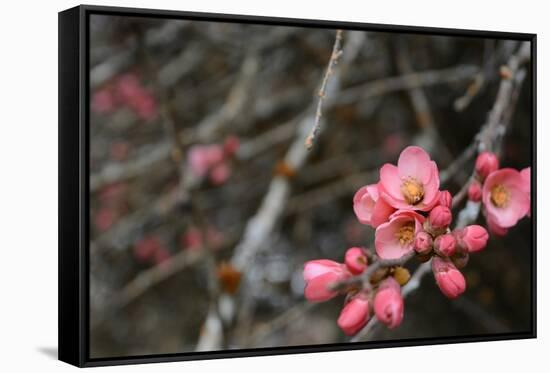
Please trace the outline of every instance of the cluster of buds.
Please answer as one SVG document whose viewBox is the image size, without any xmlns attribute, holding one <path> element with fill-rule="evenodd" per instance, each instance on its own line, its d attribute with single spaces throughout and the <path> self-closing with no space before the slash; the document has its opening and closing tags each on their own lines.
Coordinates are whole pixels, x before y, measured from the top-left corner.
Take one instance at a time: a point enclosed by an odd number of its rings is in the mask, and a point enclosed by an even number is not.
<svg viewBox="0 0 550 373">
<path fill-rule="evenodd" d="M 92 96 L 91 105 L 92 110 L 96 112 L 106 114 L 111 113 L 123 107 L 129 108 L 132 111 L 141 119 L 148 121 L 155 119 L 157 115 L 157 103 L 155 98 L 142 84 L 139 78 L 134 73 L 127 73 L 116 78 L 104 87 L 96 91 Z"/>
<path fill-rule="evenodd" d="M 520 171 L 512 168 L 505 168 L 499 169 L 499 162 L 497 156 L 490 152 L 484 152 L 479 154 L 476 160 L 474 177 L 468 188 L 468 197 L 470 201 L 482 203 L 488 227 L 491 233 L 500 236 L 505 235 L 511 227 L 515 226 L 519 220 L 526 216 L 530 216 L 531 195 L 530 190 L 530 166 Z"/>
<path fill-rule="evenodd" d="M 208 179 L 213 185 L 220 185 L 226 182 L 231 174 L 231 169 L 230 162 L 239 148 L 239 141 L 237 137 L 233 136 L 228 136 L 222 144 L 196 145 L 190 147 L 187 157 L 189 169 L 198 179 Z"/>
<path fill-rule="evenodd" d="M 345 289 L 347 295 L 345 302 L 337 321 L 337 325 L 348 335 L 354 335 L 365 326 L 373 312 L 379 320 L 390 328 L 394 328 L 401 324 L 404 313 L 404 303 L 401 293 L 400 281 L 408 280 L 408 272 L 405 274 L 395 269 L 391 275 L 373 282 L 373 289 L 362 289 L 351 286 Z M 313 302 L 321 302 L 329 300 L 337 296 L 340 292 L 331 288 L 334 284 L 362 274 L 368 268 L 368 258 L 365 249 L 354 247 L 346 251 L 344 263 L 324 259 L 309 261 L 304 266 L 304 279 L 306 284 L 304 293 L 307 300 Z"/>
</svg>

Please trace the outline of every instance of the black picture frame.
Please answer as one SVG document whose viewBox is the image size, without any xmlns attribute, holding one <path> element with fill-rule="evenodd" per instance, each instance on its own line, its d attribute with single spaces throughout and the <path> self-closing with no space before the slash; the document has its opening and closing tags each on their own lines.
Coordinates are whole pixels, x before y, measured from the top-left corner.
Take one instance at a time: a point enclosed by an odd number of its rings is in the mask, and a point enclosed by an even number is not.
<svg viewBox="0 0 550 373">
<path fill-rule="evenodd" d="M 536 207 L 536 93 L 536 65 L 537 61 L 536 34 L 392 25 L 251 16 L 202 13 L 176 11 L 81 5 L 59 13 L 59 102 L 59 259 L 59 360 L 81 367 L 193 360 L 319 352 L 378 348 L 536 338 Z M 142 356 L 131 356 L 111 358 L 89 358 L 89 288 L 88 284 L 89 264 L 88 256 L 89 236 L 89 174 L 88 169 L 89 145 L 89 17 L 93 14 L 147 17 L 276 25 L 405 33 L 521 40 L 531 42 L 532 100 L 531 106 L 532 114 L 531 132 L 533 141 L 531 159 L 533 169 L 532 178 L 532 232 L 533 251 L 531 267 L 531 329 L 523 332 L 502 334 L 474 335 L 465 337 L 421 338 L 396 341 L 366 342 L 289 347 L 265 348 Z"/>
</svg>

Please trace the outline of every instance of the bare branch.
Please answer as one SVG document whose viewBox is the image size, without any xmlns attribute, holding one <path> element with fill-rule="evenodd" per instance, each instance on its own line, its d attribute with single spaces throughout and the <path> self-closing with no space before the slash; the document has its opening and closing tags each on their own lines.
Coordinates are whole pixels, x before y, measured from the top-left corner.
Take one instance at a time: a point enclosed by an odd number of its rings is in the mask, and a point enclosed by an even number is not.
<svg viewBox="0 0 550 373">
<path fill-rule="evenodd" d="M 305 145 L 308 150 L 312 148 L 316 137 L 320 128 L 320 122 L 322 114 L 323 101 L 327 93 L 327 85 L 330 77 L 333 73 L 333 69 L 342 54 L 341 43 L 343 31 L 341 30 L 337 30 L 334 44 L 327 68 L 318 94 L 319 96 L 314 122 L 311 130 L 305 141 Z"/>
</svg>

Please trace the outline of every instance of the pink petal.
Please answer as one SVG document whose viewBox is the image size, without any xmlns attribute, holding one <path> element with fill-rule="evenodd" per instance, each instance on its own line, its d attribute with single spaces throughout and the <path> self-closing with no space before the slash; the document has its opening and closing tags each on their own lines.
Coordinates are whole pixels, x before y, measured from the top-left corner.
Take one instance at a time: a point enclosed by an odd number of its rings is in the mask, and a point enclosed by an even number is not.
<svg viewBox="0 0 550 373">
<path fill-rule="evenodd" d="M 517 221 L 525 216 L 529 210 L 530 206 L 530 196 L 525 192 L 523 179 L 518 171 L 510 168 L 506 168 L 495 171 L 489 175 L 485 181 L 483 188 L 483 201 L 487 214 L 491 219 L 493 223 L 503 228 L 509 228 L 517 224 Z M 510 194 L 507 207 L 500 207 L 494 206 L 491 200 L 491 191 L 497 185 L 502 185 Z"/>
<path fill-rule="evenodd" d="M 320 276 L 329 272 L 341 271 L 342 265 L 339 263 L 331 260 L 325 259 L 315 260 L 306 262 L 304 266 L 304 270 L 303 275 L 306 282 L 318 276 Z"/>
<path fill-rule="evenodd" d="M 398 162 L 398 174 L 401 179 L 411 177 L 424 184 L 428 182 L 432 177 L 433 170 L 430 157 L 426 151 L 417 146 L 409 146 L 401 152 Z"/>
<path fill-rule="evenodd" d="M 395 210 L 392 206 L 387 203 L 384 199 L 380 198 L 375 204 L 372 211 L 371 220 L 371 225 L 375 228 L 384 223 L 388 221 L 389 217 Z"/>
<path fill-rule="evenodd" d="M 402 179 L 399 176 L 398 168 L 396 166 L 389 164 L 384 164 L 380 170 L 380 186 L 382 190 L 380 190 L 381 194 L 385 193 L 391 197 L 391 199 L 398 201 L 404 201 L 404 199 L 401 190 Z M 391 201 L 386 201 L 391 204 Z"/>
<path fill-rule="evenodd" d="M 359 189 L 354 196 L 353 201 L 353 208 L 357 218 L 361 224 L 370 224 L 372 215 L 375 205 L 375 201 L 370 194 L 367 186 L 366 186 Z"/>
<path fill-rule="evenodd" d="M 401 257 L 414 249 L 414 240 L 410 245 L 402 246 L 396 238 L 396 234 L 403 224 L 411 220 L 406 217 L 396 217 L 389 222 L 381 225 L 375 230 L 375 248 L 379 257 L 383 259 L 396 259 Z"/>
</svg>

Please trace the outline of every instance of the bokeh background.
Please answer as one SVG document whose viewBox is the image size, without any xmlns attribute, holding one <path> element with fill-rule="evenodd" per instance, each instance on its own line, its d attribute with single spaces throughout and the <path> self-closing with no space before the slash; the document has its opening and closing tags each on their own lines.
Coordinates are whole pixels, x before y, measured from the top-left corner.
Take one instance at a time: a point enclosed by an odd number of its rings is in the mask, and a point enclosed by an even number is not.
<svg viewBox="0 0 550 373">
<path fill-rule="evenodd" d="M 377 32 L 343 31 L 342 52 L 323 101 L 322 130 L 313 147 L 297 168 L 293 161 L 301 148 L 304 128 L 311 128 L 319 98 L 318 93 L 333 47 L 336 30 L 215 22 L 95 15 L 90 18 L 90 348 L 91 358 L 173 353 L 209 350 L 337 343 L 350 341 L 335 325 L 343 298 L 311 306 L 303 298 L 302 266 L 307 259 L 328 258 L 340 261 L 349 246 L 373 247 L 373 228 L 359 224 L 353 213 L 352 198 L 358 187 L 378 181 L 378 169 L 386 162 L 395 163 L 402 148 L 414 144 L 424 147 L 443 171 L 464 154 L 484 124 L 495 100 L 501 78 L 500 68 L 519 47 L 519 41 Z M 464 270 L 469 290 L 459 299 L 451 302 L 439 292 L 430 273 L 424 277 L 420 288 L 406 299 L 404 323 L 396 330 L 374 327 L 366 340 L 380 340 L 524 332 L 531 328 L 531 220 L 525 218 L 503 238 L 492 238 L 486 250 L 472 257 Z M 529 69 L 510 113 L 511 119 L 501 147 L 501 165 L 520 169 L 531 165 L 531 73 Z M 188 163 L 192 149 L 224 148 L 223 171 L 198 178 Z M 442 185 L 455 195 L 467 181 L 473 166 L 473 154 Z M 269 224 L 254 224 L 259 216 L 271 219 Z M 244 246 L 254 248 L 244 261 L 242 254 Z M 266 195 L 275 195 L 275 204 L 266 204 Z"/>
</svg>

